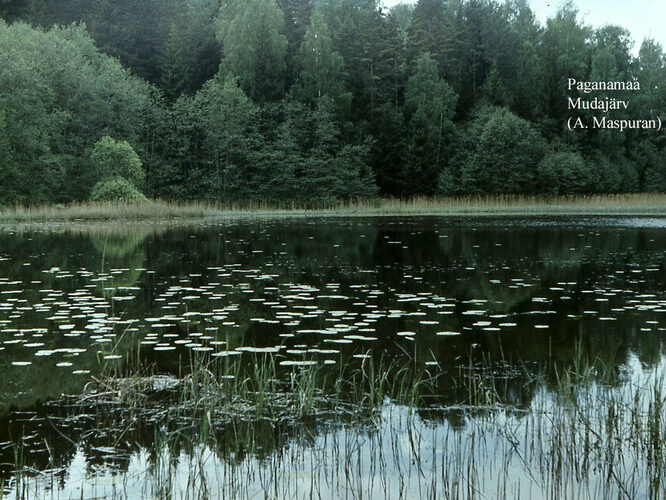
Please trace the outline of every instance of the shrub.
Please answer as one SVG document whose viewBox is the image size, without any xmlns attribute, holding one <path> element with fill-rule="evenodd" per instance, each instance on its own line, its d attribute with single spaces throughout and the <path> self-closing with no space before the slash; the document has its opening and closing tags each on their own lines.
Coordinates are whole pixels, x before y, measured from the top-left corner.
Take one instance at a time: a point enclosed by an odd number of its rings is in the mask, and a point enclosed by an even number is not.
<svg viewBox="0 0 666 500">
<path fill-rule="evenodd" d="M 98 202 L 133 202 L 146 201 L 147 199 L 134 185 L 122 177 L 116 176 L 98 182 L 93 188 L 90 200 Z"/>
<path fill-rule="evenodd" d="M 145 179 L 145 175 L 140 158 L 129 143 L 125 141 L 116 141 L 112 138 L 108 136 L 103 136 L 94 146 L 90 157 L 93 164 L 93 168 L 97 170 L 97 179 L 102 181 L 109 178 L 120 176 L 130 183 L 136 188 L 141 188 Z"/>
</svg>

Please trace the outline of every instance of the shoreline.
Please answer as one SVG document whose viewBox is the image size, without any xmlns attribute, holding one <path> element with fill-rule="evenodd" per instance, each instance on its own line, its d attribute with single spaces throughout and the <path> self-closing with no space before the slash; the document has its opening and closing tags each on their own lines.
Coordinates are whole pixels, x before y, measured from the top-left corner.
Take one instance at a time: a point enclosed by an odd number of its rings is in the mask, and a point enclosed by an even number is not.
<svg viewBox="0 0 666 500">
<path fill-rule="evenodd" d="M 408 200 L 382 198 L 344 202 L 316 208 L 307 208 L 296 204 L 280 205 L 267 203 L 219 204 L 204 202 L 177 202 L 153 201 L 137 203 L 76 203 L 65 205 L 47 205 L 35 207 L 0 207 L 0 224 L 8 223 L 146 221 L 157 220 L 194 221 L 230 218 L 277 217 L 331 217 L 414 216 L 551 216 L 666 216 L 666 194 L 626 194 L 620 195 L 569 196 L 564 197 L 512 196 L 423 198 Z"/>
</svg>

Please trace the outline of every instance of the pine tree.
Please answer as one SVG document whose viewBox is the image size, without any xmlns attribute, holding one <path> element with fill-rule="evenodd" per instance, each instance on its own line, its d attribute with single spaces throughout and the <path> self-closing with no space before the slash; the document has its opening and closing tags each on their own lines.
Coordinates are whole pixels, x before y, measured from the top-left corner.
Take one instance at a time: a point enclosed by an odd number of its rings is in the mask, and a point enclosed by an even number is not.
<svg viewBox="0 0 666 500">
<path fill-rule="evenodd" d="M 278 0 L 278 4 L 284 15 L 285 21 L 283 31 L 288 43 L 286 57 L 286 88 L 290 89 L 298 77 L 299 65 L 297 54 L 302 44 L 307 29 L 310 24 L 310 19 L 312 8 L 312 4 L 310 0 Z"/>
<path fill-rule="evenodd" d="M 221 66 L 223 73 L 237 77 L 244 91 L 256 101 L 264 101 L 278 99 L 283 96 L 285 88 L 286 53 L 288 42 L 282 32 L 284 25 L 284 16 L 275 0 L 224 0 L 218 16 L 218 36 L 223 45 L 223 60 Z"/>
<path fill-rule="evenodd" d="M 454 130 L 453 119 L 457 97 L 451 88 L 443 79 L 439 78 L 437 64 L 427 52 L 416 61 L 416 69 L 407 82 L 405 101 L 405 110 L 408 121 L 408 128 L 403 171 L 401 177 L 402 194 L 408 195 L 419 194 L 433 194 L 437 187 L 437 181 L 446 163 L 450 135 Z"/>
</svg>

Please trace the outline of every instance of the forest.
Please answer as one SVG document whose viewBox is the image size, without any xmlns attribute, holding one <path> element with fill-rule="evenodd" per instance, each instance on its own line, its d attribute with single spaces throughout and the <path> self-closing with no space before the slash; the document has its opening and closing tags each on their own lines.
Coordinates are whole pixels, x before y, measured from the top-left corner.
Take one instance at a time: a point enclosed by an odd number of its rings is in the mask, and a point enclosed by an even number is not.
<svg viewBox="0 0 666 500">
<path fill-rule="evenodd" d="M 333 201 L 379 196 L 398 197 L 480 194 L 573 194 L 666 191 L 665 135 L 654 129 L 567 128 L 569 117 L 661 120 L 666 99 L 666 62 L 661 44 L 647 38 L 636 51 L 630 32 L 618 25 L 595 28 L 586 25 L 572 3 L 564 6 L 542 25 L 524 0 L 425 0 L 384 9 L 376 0 L 13 0 L 0 0 L 0 204 L 36 204 L 139 199 L 291 202 L 314 206 Z M 595 91 L 594 98 L 624 100 L 629 107 L 604 113 L 593 109 L 568 110 L 569 100 L 591 98 L 584 88 L 568 88 L 570 78 L 580 82 L 635 82 L 641 89 Z"/>
</svg>

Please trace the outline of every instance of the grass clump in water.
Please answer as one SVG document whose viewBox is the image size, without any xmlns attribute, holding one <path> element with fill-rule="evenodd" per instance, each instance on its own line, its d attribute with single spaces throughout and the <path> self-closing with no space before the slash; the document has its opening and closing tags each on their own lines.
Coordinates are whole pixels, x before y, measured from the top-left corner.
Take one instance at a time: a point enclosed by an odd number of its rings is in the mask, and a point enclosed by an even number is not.
<svg viewBox="0 0 666 500">
<path fill-rule="evenodd" d="M 145 445 L 150 466 L 141 487 L 148 496 L 204 498 L 220 490 L 228 497 L 338 497 L 358 492 L 379 497 L 513 498 L 528 494 L 546 498 L 661 497 L 666 476 L 662 447 L 665 425 L 665 376 L 657 370 L 633 375 L 620 383 L 600 361 L 587 359 L 580 348 L 567 367 L 552 365 L 547 372 L 518 374 L 509 364 L 484 358 L 464 366 L 459 373 L 459 398 L 449 405 L 426 406 L 427 396 L 436 393 L 443 378 L 419 369 L 414 358 L 399 360 L 365 356 L 355 365 L 347 363 L 326 364 L 311 358 L 287 364 L 278 353 L 246 353 L 218 358 L 192 355 L 184 375 L 163 380 L 152 369 L 128 362 L 129 369 L 111 368 L 76 402 L 86 414 L 96 416 L 99 430 L 113 445 L 150 428 Z M 532 386 L 535 394 L 527 408 L 512 405 L 506 369 Z"/>
</svg>

